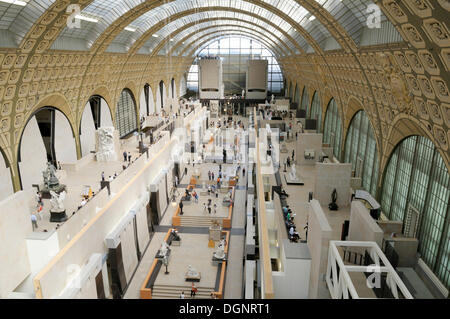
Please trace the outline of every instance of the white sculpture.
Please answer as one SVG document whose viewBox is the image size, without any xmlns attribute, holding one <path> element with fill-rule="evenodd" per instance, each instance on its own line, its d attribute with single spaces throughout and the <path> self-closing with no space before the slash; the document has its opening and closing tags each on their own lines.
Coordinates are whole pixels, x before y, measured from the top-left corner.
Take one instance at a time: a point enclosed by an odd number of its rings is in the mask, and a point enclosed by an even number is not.
<svg viewBox="0 0 450 319">
<path fill-rule="evenodd" d="M 64 203 L 64 201 L 66 197 L 66 192 L 64 191 L 59 194 L 59 195 L 55 192 L 54 191 L 50 191 L 50 193 L 52 197 L 50 201 L 51 205 L 51 210 L 49 211 L 57 213 L 66 211 L 65 210 Z"/>
<path fill-rule="evenodd" d="M 225 254 L 224 249 L 225 251 L 225 240 L 221 240 L 218 246 L 218 248 L 216 252 L 214 253 L 214 257 L 217 259 L 223 259 L 225 258 Z"/>
<path fill-rule="evenodd" d="M 163 241 L 160 249 L 160 255 L 164 257 L 167 255 L 169 248 L 169 247 L 165 241 Z"/>
<path fill-rule="evenodd" d="M 193 267 L 190 265 L 189 264 L 187 272 L 185 274 L 186 279 L 199 279 L 201 278 L 201 274 Z"/>
<path fill-rule="evenodd" d="M 115 149 L 114 136 L 114 131 L 115 131 L 114 127 L 103 127 L 98 129 L 97 134 L 97 151 L 96 155 L 97 161 L 102 162 L 109 162 L 117 160 L 117 154 Z"/>
<path fill-rule="evenodd" d="M 297 177 L 295 164 L 294 163 L 291 167 L 291 169 L 290 176 L 291 180 L 297 180 Z"/>
<path fill-rule="evenodd" d="M 271 100 L 271 104 L 275 104 L 275 97 L 273 93 L 271 97 L 272 99 Z"/>
</svg>

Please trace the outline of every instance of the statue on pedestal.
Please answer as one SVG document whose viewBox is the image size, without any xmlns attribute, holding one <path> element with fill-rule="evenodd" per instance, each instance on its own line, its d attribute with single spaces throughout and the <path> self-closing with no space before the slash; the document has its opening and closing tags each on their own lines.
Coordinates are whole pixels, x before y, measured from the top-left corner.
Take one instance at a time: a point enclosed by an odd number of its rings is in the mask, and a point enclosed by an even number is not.
<svg viewBox="0 0 450 319">
<path fill-rule="evenodd" d="M 213 256 L 217 259 L 225 259 L 226 256 L 224 251 L 225 249 L 225 241 L 226 240 L 222 239 L 219 244 L 217 249 Z"/>
<path fill-rule="evenodd" d="M 46 171 L 43 171 L 44 187 L 47 189 L 51 190 L 58 189 L 59 185 L 59 181 L 57 177 L 56 176 L 56 170 L 54 166 L 49 162 L 48 161 Z"/>
<path fill-rule="evenodd" d="M 332 203 L 329 204 L 329 209 L 332 211 L 337 211 L 339 208 L 337 204 L 337 191 L 335 188 L 334 191 L 332 193 Z"/>
<path fill-rule="evenodd" d="M 50 201 L 51 207 L 50 212 L 53 213 L 61 213 L 65 211 L 64 202 L 64 201 L 66 197 L 66 192 L 64 191 L 59 194 L 59 195 L 53 191 L 52 190 L 50 191 L 51 197 L 52 197 Z"/>
<path fill-rule="evenodd" d="M 291 169 L 290 176 L 291 180 L 297 180 L 296 167 L 294 163 L 291 167 Z"/>
<path fill-rule="evenodd" d="M 167 256 L 168 252 L 170 248 L 169 247 L 165 241 L 163 241 L 160 249 L 160 255 L 164 257 Z"/>
<path fill-rule="evenodd" d="M 102 162 L 109 162 L 117 160 L 117 154 L 115 149 L 114 140 L 114 131 L 115 131 L 114 127 L 103 127 L 98 129 L 97 134 L 97 151 L 96 155 L 97 161 Z"/>
<path fill-rule="evenodd" d="M 195 268 L 190 265 L 188 267 L 187 273 L 186 271 L 185 276 L 186 280 L 195 281 L 200 281 L 201 277 L 201 275 Z"/>
</svg>

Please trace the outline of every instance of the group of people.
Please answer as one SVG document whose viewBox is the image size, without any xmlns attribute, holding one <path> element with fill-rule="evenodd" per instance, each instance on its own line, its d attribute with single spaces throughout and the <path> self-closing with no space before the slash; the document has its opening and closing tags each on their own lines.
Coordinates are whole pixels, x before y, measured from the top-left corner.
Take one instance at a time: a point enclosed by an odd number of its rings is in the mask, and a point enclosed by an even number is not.
<svg viewBox="0 0 450 319">
<path fill-rule="evenodd" d="M 119 175 L 115 172 L 114 175 L 110 175 L 108 178 L 108 181 L 111 182 Z M 106 181 L 105 174 L 104 170 L 103 172 L 102 170 L 101 177 L 103 182 Z"/>
<path fill-rule="evenodd" d="M 298 242 L 300 239 L 299 233 L 296 230 L 296 226 L 294 222 L 294 219 L 295 215 L 289 207 L 289 205 L 286 206 L 282 208 L 286 226 L 288 231 L 289 239 L 293 242 Z"/>
<path fill-rule="evenodd" d="M 198 291 L 198 289 L 193 282 L 191 286 L 191 291 L 190 296 L 193 300 L 194 299 Z M 212 300 L 213 299 L 217 299 L 217 297 L 215 293 L 213 292 L 210 295 Z M 183 290 L 180 295 L 180 299 L 185 299 L 185 295 Z"/>
</svg>

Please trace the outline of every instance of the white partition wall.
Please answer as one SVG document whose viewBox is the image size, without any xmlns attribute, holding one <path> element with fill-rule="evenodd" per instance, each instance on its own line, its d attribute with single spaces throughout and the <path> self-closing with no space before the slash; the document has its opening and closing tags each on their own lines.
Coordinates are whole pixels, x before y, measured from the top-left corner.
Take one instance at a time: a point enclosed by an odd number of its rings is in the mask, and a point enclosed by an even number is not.
<svg viewBox="0 0 450 319">
<path fill-rule="evenodd" d="M 321 207 L 320 203 L 316 200 L 312 200 L 309 208 L 308 227 L 309 225 L 308 234 L 308 245 L 311 256 L 311 271 L 310 276 L 309 297 L 310 299 L 325 298 L 327 295 L 325 281 L 325 276 L 327 269 L 327 261 L 328 257 L 329 243 L 332 238 L 332 229 Z"/>
<path fill-rule="evenodd" d="M 331 196 L 334 189 L 336 189 L 338 197 L 337 200 L 337 204 L 340 208 L 349 206 L 351 198 L 350 179 L 351 181 L 352 164 L 342 164 L 320 163 L 316 163 L 316 178 L 315 183 L 314 198 L 324 205 L 331 203 Z"/>
<path fill-rule="evenodd" d="M 130 220 L 126 227 L 120 235 L 122 254 L 123 262 L 126 278 L 127 283 L 129 283 L 133 274 L 133 273 L 136 268 L 138 263 L 136 247 L 135 241 L 134 230 L 134 225 L 132 220 Z"/>
<path fill-rule="evenodd" d="M 81 129 L 80 134 L 80 141 L 81 145 L 82 157 L 89 155 L 91 151 L 95 151 L 96 142 L 95 131 L 95 126 L 91 108 L 89 101 L 85 107 L 82 117 L 80 129 Z"/>
<path fill-rule="evenodd" d="M 73 163 L 77 161 L 76 144 L 70 124 L 66 117 L 59 111 L 55 111 L 55 153 L 57 161 L 64 163 Z"/>
<path fill-rule="evenodd" d="M 0 241 L 2 244 L 0 251 L 0 298 L 7 298 L 10 293 L 30 274 L 31 270 L 28 258 L 28 252 L 25 238 L 32 233 L 32 227 L 30 217 L 30 210 L 34 203 L 33 190 L 16 192 L 6 200 L 0 201 Z"/>
<path fill-rule="evenodd" d="M 305 134 L 299 134 L 296 143 L 296 154 L 295 154 L 298 165 L 315 165 L 319 161 L 319 157 L 322 152 L 322 148 L 323 134 L 311 134 L 307 133 Z"/>
<path fill-rule="evenodd" d="M 13 194 L 13 186 L 11 176 L 11 172 L 9 167 L 7 167 L 6 162 L 1 154 L 0 155 L 0 201 L 6 198 L 12 194 Z"/>
<path fill-rule="evenodd" d="M 348 239 L 350 241 L 367 241 L 376 242 L 382 249 L 382 245 L 384 234 L 383 230 L 379 227 L 376 221 L 372 218 L 368 209 L 364 205 L 361 201 L 356 201 L 356 200 L 351 203 L 351 208 L 350 223 Z"/>
<path fill-rule="evenodd" d="M 20 156 L 21 162 L 19 162 L 19 169 L 22 183 L 22 187 L 24 190 L 32 188 L 32 184 L 40 184 L 43 182 L 42 173 L 46 168 L 47 160 L 47 155 L 46 150 L 38 125 L 35 115 L 33 116 L 25 127 L 21 141 L 20 148 Z M 32 161 L 28 160 L 32 157 Z"/>
</svg>

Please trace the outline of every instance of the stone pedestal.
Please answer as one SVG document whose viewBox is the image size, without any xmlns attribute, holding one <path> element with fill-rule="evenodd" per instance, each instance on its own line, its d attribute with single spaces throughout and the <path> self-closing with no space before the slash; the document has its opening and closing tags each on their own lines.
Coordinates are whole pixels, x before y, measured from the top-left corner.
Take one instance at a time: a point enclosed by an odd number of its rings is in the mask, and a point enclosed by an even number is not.
<svg viewBox="0 0 450 319">
<path fill-rule="evenodd" d="M 210 226 L 209 231 L 209 240 L 216 241 L 220 241 L 221 239 L 221 237 L 222 227 Z"/>
<path fill-rule="evenodd" d="M 65 222 L 68 218 L 67 217 L 65 209 L 64 211 L 58 212 L 50 212 L 51 216 L 50 218 L 50 222 L 55 223 Z"/>
<path fill-rule="evenodd" d="M 43 186 L 42 186 L 41 190 L 41 194 L 43 199 L 50 199 L 52 198 L 50 192 L 51 190 L 58 194 L 58 195 L 64 191 L 66 191 L 66 185 L 59 184 L 58 187 L 50 189 Z"/>
</svg>

